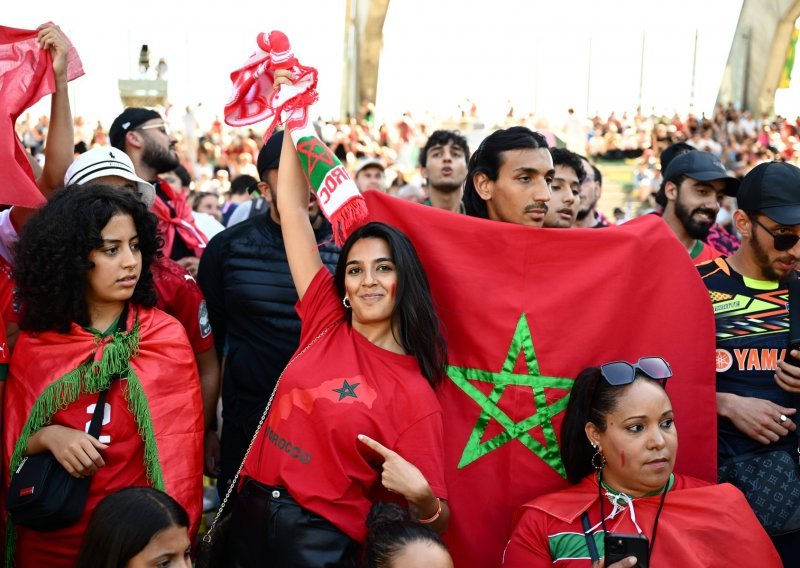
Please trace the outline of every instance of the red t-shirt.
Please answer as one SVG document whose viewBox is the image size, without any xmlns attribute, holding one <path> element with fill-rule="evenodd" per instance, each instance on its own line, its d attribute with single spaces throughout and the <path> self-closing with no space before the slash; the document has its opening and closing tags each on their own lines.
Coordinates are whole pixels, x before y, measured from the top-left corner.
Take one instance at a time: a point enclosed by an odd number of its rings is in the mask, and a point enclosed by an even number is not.
<svg viewBox="0 0 800 568">
<path fill-rule="evenodd" d="M 214 346 L 214 342 L 205 299 L 199 286 L 193 277 L 175 261 L 165 257 L 161 257 L 152 264 L 153 276 L 158 298 L 157 307 L 175 318 L 183 325 L 195 354 L 204 352 Z"/>
<path fill-rule="evenodd" d="M 380 484 L 381 458 L 357 439 L 357 434 L 364 434 L 395 451 L 421 471 L 438 497 L 447 499 L 444 480 L 442 411 L 433 389 L 422 375 L 415 357 L 392 353 L 371 343 L 345 322 L 329 331 L 290 366 L 282 379 L 265 424 L 245 464 L 243 474 L 266 484 L 286 487 L 300 505 L 324 517 L 355 540 L 363 542 L 367 532 L 365 522 L 374 496 L 388 500 Z M 329 271 L 323 267 L 315 276 L 298 307 L 302 328 L 300 346 L 304 348 L 327 327 L 344 318 L 344 311 Z"/>
<path fill-rule="evenodd" d="M 10 263 L 0 254 L 0 312 L 6 322 L 19 323 L 19 306 L 15 299 L 14 291 L 16 285 L 13 276 L 13 269 Z"/>
<path fill-rule="evenodd" d="M 69 527 L 53 532 L 43 532 L 17 527 L 16 568 L 40 568 L 46 566 L 65 566 L 74 564 L 78 554 L 89 518 L 102 498 L 125 487 L 149 486 L 144 466 L 144 445 L 135 421 L 121 390 L 121 380 L 113 383 L 106 397 L 103 422 L 99 440 L 110 447 L 101 452 L 106 465 L 98 470 L 92 481 L 93 487 L 103 489 L 89 492 L 84 512 L 80 521 Z M 72 404 L 56 413 L 51 424 L 87 431 L 89 427 L 99 394 L 83 394 Z"/>
</svg>

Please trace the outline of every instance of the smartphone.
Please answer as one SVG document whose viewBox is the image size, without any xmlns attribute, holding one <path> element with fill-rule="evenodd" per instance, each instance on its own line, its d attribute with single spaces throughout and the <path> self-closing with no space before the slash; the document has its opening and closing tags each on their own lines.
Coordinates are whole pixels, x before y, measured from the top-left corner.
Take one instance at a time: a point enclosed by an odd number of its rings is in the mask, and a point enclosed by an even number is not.
<svg viewBox="0 0 800 568">
<path fill-rule="evenodd" d="M 788 304 L 787 308 L 789 313 L 789 338 L 786 353 L 784 357 L 785 362 L 795 366 L 800 366 L 800 361 L 790 355 L 791 349 L 800 349 L 800 279 L 798 279 L 797 274 L 793 273 L 788 283 Z"/>
<path fill-rule="evenodd" d="M 647 537 L 643 535 L 625 534 L 606 533 L 604 538 L 605 566 L 607 567 L 614 563 L 631 556 L 635 556 L 637 560 L 636 568 L 649 568 L 649 543 Z"/>
</svg>

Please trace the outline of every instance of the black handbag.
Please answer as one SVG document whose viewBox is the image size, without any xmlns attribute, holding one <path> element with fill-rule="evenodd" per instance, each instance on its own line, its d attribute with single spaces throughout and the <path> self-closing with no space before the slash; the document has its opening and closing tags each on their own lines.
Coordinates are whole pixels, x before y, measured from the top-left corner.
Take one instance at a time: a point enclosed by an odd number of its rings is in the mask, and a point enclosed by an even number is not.
<svg viewBox="0 0 800 568">
<path fill-rule="evenodd" d="M 719 466 L 719 483 L 728 482 L 742 491 L 758 519 L 768 534 L 774 536 L 800 531 L 800 464 L 788 451 L 776 450 L 770 452 L 742 455 L 727 461 Z"/>
<path fill-rule="evenodd" d="M 12 475 L 6 499 L 6 508 L 12 522 L 17 525 L 40 531 L 48 531 L 60 529 L 76 523 L 83 513 L 91 484 L 91 477 L 77 478 L 69 474 L 49 451 L 45 451 L 25 457 Z M 109 387 L 101 391 L 92 418 L 88 433 L 98 439 L 101 430 L 106 396 Z"/>
</svg>

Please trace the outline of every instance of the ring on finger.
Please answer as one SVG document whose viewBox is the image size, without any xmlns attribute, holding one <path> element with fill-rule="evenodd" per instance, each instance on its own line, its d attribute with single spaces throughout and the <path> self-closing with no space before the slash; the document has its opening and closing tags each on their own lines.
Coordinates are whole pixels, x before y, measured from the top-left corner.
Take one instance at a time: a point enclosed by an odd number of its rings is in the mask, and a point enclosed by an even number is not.
<svg viewBox="0 0 800 568">
<path fill-rule="evenodd" d="M 786 422 L 788 419 L 786 415 L 782 414 L 781 414 L 779 418 L 779 422 L 782 423 Z"/>
</svg>

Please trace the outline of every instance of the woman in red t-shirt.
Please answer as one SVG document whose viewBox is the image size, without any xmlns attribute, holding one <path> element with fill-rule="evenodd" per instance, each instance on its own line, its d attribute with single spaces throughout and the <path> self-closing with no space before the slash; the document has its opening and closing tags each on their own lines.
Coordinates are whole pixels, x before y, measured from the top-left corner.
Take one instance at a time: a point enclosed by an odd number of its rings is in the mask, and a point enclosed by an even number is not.
<svg viewBox="0 0 800 568">
<path fill-rule="evenodd" d="M 441 533 L 449 518 L 444 481 L 442 412 L 433 389 L 444 376 L 446 352 L 425 273 L 408 237 L 388 225 L 372 222 L 356 230 L 345 243 L 334 277 L 322 264 L 308 215 L 309 188 L 290 137 L 285 135 L 279 171 L 277 203 L 288 260 L 299 298 L 298 309 L 302 322 L 301 351 L 282 376 L 264 425 L 244 464 L 242 484 L 231 521 L 232 547 L 229 560 L 231 566 L 259 566 L 268 560 L 271 566 L 354 566 L 367 533 L 365 521 L 373 502 L 394 501 L 410 508 L 419 519 Z"/>
</svg>

